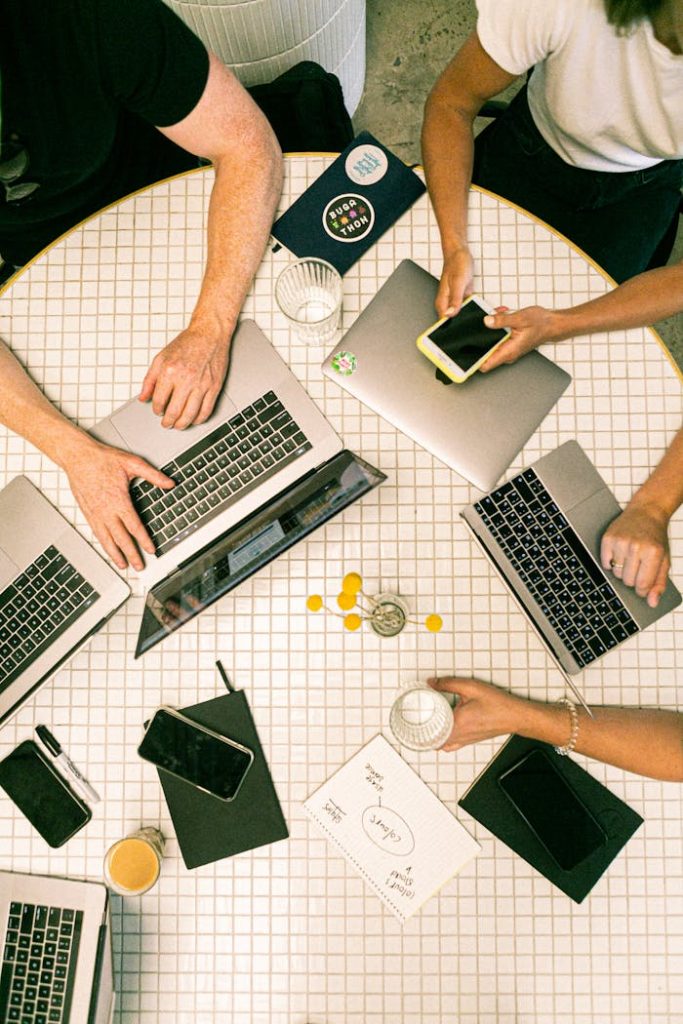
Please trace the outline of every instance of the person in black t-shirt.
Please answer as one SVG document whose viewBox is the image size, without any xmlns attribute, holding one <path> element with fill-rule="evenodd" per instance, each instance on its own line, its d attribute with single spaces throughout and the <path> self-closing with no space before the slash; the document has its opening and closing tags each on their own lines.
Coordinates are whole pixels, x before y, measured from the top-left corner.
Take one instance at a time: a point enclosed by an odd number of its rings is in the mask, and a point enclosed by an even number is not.
<svg viewBox="0 0 683 1024">
<path fill-rule="evenodd" d="M 282 154 L 268 122 L 236 78 L 160 0 L 2 0 L 0 7 L 0 257 L 10 266 L 22 265 L 63 232 L 97 210 L 139 188 L 208 159 L 214 164 L 215 179 L 208 216 L 208 255 L 202 287 L 189 325 L 155 357 L 143 381 L 140 400 L 151 401 L 164 426 L 181 429 L 208 419 L 228 369 L 230 340 L 242 305 L 265 248 L 282 185 Z M 166 488 L 173 482 L 139 457 L 101 444 L 60 414 L 32 382 L 10 351 L 0 340 L 0 422 L 24 436 L 65 470 L 74 494 L 100 542 L 117 566 L 142 569 L 141 549 L 153 554 L 154 546 L 131 503 L 128 484 L 136 476 Z"/>
</svg>

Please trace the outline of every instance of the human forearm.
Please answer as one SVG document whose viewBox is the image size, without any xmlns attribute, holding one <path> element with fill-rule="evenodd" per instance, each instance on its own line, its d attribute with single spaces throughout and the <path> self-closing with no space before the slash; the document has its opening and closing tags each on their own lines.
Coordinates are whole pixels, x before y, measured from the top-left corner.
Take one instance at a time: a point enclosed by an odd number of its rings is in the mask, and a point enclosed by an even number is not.
<svg viewBox="0 0 683 1024">
<path fill-rule="evenodd" d="M 657 512 L 668 521 L 683 502 L 683 426 L 678 432 L 669 448 L 656 468 L 645 483 L 635 493 L 629 503 L 629 507 L 647 508 Z"/>
<path fill-rule="evenodd" d="M 86 434 L 53 406 L 28 375 L 18 360 L 5 344 L 0 341 L 0 421 L 7 427 L 27 440 L 63 468 L 72 450 L 86 446 L 90 440 Z"/>
<path fill-rule="evenodd" d="M 579 729 L 575 750 L 579 753 L 635 773 L 664 780 L 683 781 L 683 716 L 675 712 L 654 709 L 594 707 L 592 719 L 579 708 Z M 511 725 L 511 731 L 523 736 L 555 745 L 565 745 L 571 732 L 571 721 L 567 708 L 530 701 L 519 700 Z"/>
<path fill-rule="evenodd" d="M 587 334 L 649 325 L 683 310 L 683 262 L 674 265 L 645 272 L 625 282 L 604 295 L 571 308 L 547 311 L 547 320 L 543 330 L 543 340 L 558 341 Z"/>
<path fill-rule="evenodd" d="M 282 187 L 282 158 L 273 133 L 263 132 L 242 152 L 214 159 L 216 177 L 209 205 L 207 232 L 207 260 L 202 286 L 191 320 L 193 326 L 205 329 L 213 327 L 225 336 L 227 345 L 255 273 L 262 259 Z"/>
<path fill-rule="evenodd" d="M 683 780 L 683 715 L 669 711 L 634 708 L 592 707 L 593 719 L 578 708 L 579 726 L 575 751 L 633 772 L 665 780 Z M 449 677 L 429 680 L 437 690 L 457 694 L 459 699 L 453 713 L 453 730 L 443 749 L 448 752 L 479 741 L 513 733 L 557 746 L 564 746 L 570 740 L 572 721 L 569 711 L 565 706 L 527 700 L 497 686 L 474 679 Z"/>
<path fill-rule="evenodd" d="M 471 179 L 474 147 L 472 127 L 474 119 L 467 111 L 455 108 L 436 89 L 427 101 L 422 132 L 422 155 L 427 186 L 439 229 L 444 258 L 459 249 L 467 248 L 467 213 L 468 195 Z"/>
</svg>

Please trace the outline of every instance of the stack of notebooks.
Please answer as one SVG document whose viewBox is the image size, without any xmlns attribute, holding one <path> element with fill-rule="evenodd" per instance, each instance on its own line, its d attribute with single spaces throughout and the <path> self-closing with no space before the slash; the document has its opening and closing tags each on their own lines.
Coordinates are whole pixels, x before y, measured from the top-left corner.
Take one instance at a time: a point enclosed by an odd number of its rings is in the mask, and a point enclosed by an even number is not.
<svg viewBox="0 0 683 1024">
<path fill-rule="evenodd" d="M 162 770 L 158 772 L 185 865 L 191 869 L 249 850 L 287 838 L 288 830 L 244 691 L 235 691 L 181 710 L 191 720 L 239 742 L 253 751 L 254 760 L 235 799 L 225 802 Z"/>
<path fill-rule="evenodd" d="M 570 758 L 557 755 L 553 747 L 513 735 L 470 787 L 459 802 L 461 807 L 578 904 L 583 900 L 643 821 L 639 815 Z M 500 786 L 500 777 L 532 751 L 541 750 L 589 813 L 604 833 L 604 840 L 591 853 L 569 870 L 562 869 L 537 837 Z M 563 809 L 558 807 L 558 820 L 563 817 Z M 567 847 L 571 844 L 571 836 L 567 836 Z M 543 785 L 541 776 L 537 784 Z"/>
</svg>

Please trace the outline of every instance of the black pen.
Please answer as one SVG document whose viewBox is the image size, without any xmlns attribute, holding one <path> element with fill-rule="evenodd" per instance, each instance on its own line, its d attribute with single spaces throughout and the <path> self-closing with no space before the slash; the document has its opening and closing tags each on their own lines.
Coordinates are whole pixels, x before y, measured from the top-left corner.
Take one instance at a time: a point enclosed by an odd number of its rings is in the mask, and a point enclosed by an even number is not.
<svg viewBox="0 0 683 1024">
<path fill-rule="evenodd" d="M 54 757 L 57 764 L 61 765 L 66 772 L 76 781 L 77 786 L 92 803 L 100 802 L 100 798 L 98 794 L 64 751 L 56 739 L 44 725 L 37 725 L 36 733 L 46 748 Z"/>
</svg>

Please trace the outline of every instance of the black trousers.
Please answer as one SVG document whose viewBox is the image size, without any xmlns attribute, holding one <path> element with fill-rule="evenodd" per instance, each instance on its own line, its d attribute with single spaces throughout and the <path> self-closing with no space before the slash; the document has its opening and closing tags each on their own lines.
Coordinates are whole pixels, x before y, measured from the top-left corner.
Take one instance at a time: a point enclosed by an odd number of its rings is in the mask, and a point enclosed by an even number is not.
<svg viewBox="0 0 683 1024">
<path fill-rule="evenodd" d="M 663 161 L 648 169 L 629 172 L 603 172 L 579 169 L 565 163 L 545 141 L 536 127 L 530 112 L 524 87 L 506 110 L 479 135 L 475 142 L 473 182 L 510 200 L 541 219 L 570 239 L 619 283 L 654 265 L 653 256 L 660 266 L 668 260 L 675 235 L 669 230 L 680 209 L 683 160 Z M 662 244 L 668 233 L 671 237 L 670 245 Z"/>
</svg>

